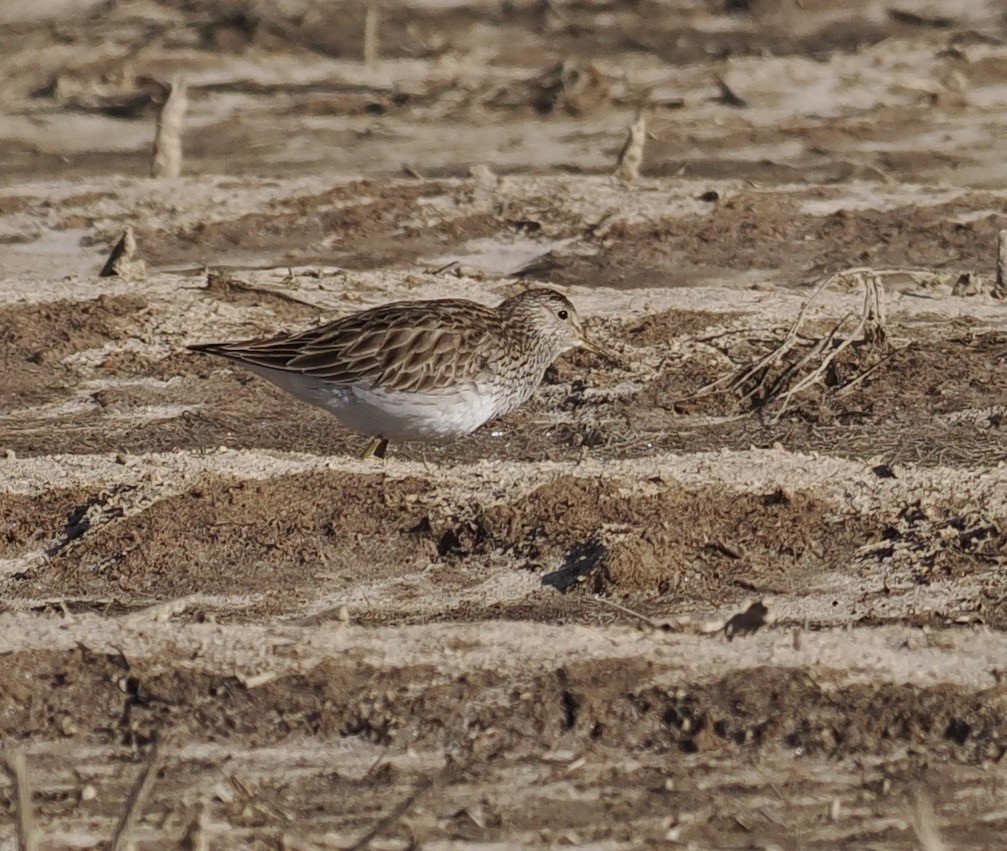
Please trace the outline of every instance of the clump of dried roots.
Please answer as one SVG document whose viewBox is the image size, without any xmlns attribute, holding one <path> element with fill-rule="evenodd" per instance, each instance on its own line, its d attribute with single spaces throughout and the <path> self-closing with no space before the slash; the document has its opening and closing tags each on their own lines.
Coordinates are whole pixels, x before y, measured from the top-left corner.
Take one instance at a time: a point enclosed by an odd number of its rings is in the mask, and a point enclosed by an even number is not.
<svg viewBox="0 0 1007 851">
<path fill-rule="evenodd" d="M 878 273 L 865 267 L 840 272 L 821 282 L 806 300 L 792 325 L 766 354 L 743 363 L 734 371 L 701 388 L 686 398 L 690 399 L 717 394 L 735 395 L 742 410 L 768 417 L 770 422 L 777 422 L 800 394 L 824 388 L 836 397 L 850 394 L 900 349 L 892 346 L 889 338 L 883 301 L 884 291 Z M 823 334 L 806 334 L 804 330 L 809 310 L 823 291 L 837 283 L 862 285 L 864 295 L 859 314 L 851 310 Z"/>
</svg>

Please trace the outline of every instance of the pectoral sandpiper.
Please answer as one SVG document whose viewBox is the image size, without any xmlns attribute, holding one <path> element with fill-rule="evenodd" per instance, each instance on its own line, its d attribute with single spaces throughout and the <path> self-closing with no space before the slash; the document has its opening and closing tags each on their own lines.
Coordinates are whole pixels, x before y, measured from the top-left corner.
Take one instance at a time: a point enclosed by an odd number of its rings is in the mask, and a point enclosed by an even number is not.
<svg viewBox="0 0 1007 851">
<path fill-rule="evenodd" d="M 383 456 L 389 440 L 438 442 L 469 433 L 490 420 L 514 410 L 531 396 L 547 369 L 563 352 L 579 346 L 600 354 L 599 348 L 589 341 L 574 307 L 566 297 L 550 289 L 533 289 L 521 293 L 492 308 L 471 301 L 454 299 L 388 303 L 303 332 L 259 340 L 196 345 L 189 348 L 234 360 L 304 401 L 328 410 L 347 428 L 374 438 L 363 456 Z"/>
</svg>

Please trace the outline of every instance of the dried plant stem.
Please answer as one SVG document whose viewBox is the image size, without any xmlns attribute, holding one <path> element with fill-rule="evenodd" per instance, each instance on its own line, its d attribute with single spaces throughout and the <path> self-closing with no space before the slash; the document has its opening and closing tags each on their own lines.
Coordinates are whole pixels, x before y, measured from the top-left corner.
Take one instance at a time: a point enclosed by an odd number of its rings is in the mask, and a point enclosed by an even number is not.
<svg viewBox="0 0 1007 851">
<path fill-rule="evenodd" d="M 947 847 L 940 835 L 933 807 L 929 799 L 921 789 L 917 789 L 913 797 L 911 816 L 911 824 L 921 851 L 944 851 Z"/>
<path fill-rule="evenodd" d="M 764 395 L 764 401 L 768 401 L 781 395 L 792 375 L 796 374 L 808 364 L 817 358 L 833 344 L 839 330 L 850 314 L 846 314 L 843 318 L 839 320 L 827 335 L 818 340 L 805 356 L 785 370 Z M 789 395 L 783 395 L 784 403 L 777 415 L 773 418 L 773 422 L 778 421 L 785 409 L 789 400 Z"/>
<path fill-rule="evenodd" d="M 17 806 L 17 839 L 19 851 L 34 851 L 38 846 L 32 799 L 32 790 L 28 776 L 26 760 L 23 751 L 16 751 L 8 755 L 7 761 L 15 781 Z"/>
<path fill-rule="evenodd" d="M 828 279 L 816 287 L 810 296 L 802 305 L 798 315 L 788 331 L 783 341 L 774 349 L 741 374 L 730 381 L 730 389 L 738 389 L 759 373 L 780 360 L 793 349 L 800 339 L 799 332 L 810 306 L 823 289 L 830 284 L 832 279 Z M 764 375 L 756 389 L 760 389 L 765 379 Z M 744 397 L 749 398 L 754 394 L 750 393 Z"/>
<path fill-rule="evenodd" d="M 379 57 L 379 34 L 380 12 L 377 2 L 370 2 L 365 14 L 363 42 L 363 60 L 368 66 L 376 63 Z"/>
<path fill-rule="evenodd" d="M 368 847 L 374 839 L 394 827 L 413 806 L 434 787 L 442 782 L 446 777 L 452 765 L 450 760 L 443 768 L 432 776 L 425 779 L 405 798 L 398 804 L 384 817 L 376 823 L 359 839 L 351 847 L 352 851 L 357 851 Z"/>
<path fill-rule="evenodd" d="M 996 277 L 996 281 L 993 291 L 994 296 L 1001 298 L 1007 297 L 1007 230 L 1001 230 L 998 234 Z"/>
<path fill-rule="evenodd" d="M 637 179 L 643 161 L 646 136 L 646 125 L 644 115 L 640 112 L 628 129 L 626 141 L 619 155 L 615 174 L 618 179 L 628 183 Z"/>
<path fill-rule="evenodd" d="M 866 338 L 875 338 L 875 335 L 883 333 L 884 318 L 878 314 L 882 311 L 880 293 L 882 286 L 876 275 L 869 273 L 863 277 L 865 293 L 860 321 L 854 331 L 832 348 L 815 369 L 779 396 L 781 403 L 781 407 L 774 417 L 773 422 L 779 421 L 789 402 L 795 395 L 816 382 L 826 373 L 830 365 L 842 352 L 856 341 Z M 831 343 L 841 323 L 832 330 L 828 338 Z"/>
<path fill-rule="evenodd" d="M 771 422 L 778 422 L 794 397 L 822 379 L 836 360 L 845 350 L 858 343 L 876 344 L 885 342 L 887 336 L 882 287 L 880 273 L 868 268 L 856 268 L 840 272 L 820 282 L 802 304 L 797 316 L 780 342 L 756 361 L 731 374 L 724 375 L 677 402 L 686 402 L 718 392 L 728 391 L 740 394 L 740 403 L 752 401 L 756 408 L 762 409 L 777 402 L 779 406 Z M 840 280 L 853 279 L 863 285 L 864 295 L 858 323 L 851 333 L 840 338 L 840 331 L 853 314 L 849 312 L 836 322 L 828 333 L 819 337 L 810 337 L 801 332 L 811 306 L 824 290 Z M 847 387 L 858 385 L 882 364 L 878 363 L 859 374 Z M 773 375 L 773 367 L 782 367 L 780 374 Z M 798 356 L 798 349 L 808 349 Z"/>
<path fill-rule="evenodd" d="M 113 851 L 122 851 L 129 846 L 129 835 L 141 817 L 147 800 L 153 787 L 160 764 L 160 743 L 156 740 L 151 748 L 146 766 L 135 783 L 127 800 L 126 805 L 115 831 L 110 846 Z"/>
<path fill-rule="evenodd" d="M 849 394 L 862 382 L 895 356 L 911 348 L 915 343 L 911 342 L 894 349 L 885 354 L 878 362 L 863 371 L 836 391 L 836 396 L 841 397 Z"/>
<path fill-rule="evenodd" d="M 158 116 L 154 147 L 154 156 L 151 168 L 151 176 L 173 178 L 180 174 L 182 165 L 182 151 L 181 136 L 187 104 L 187 87 L 183 78 L 177 77 L 172 82 L 169 95 Z"/>
<path fill-rule="evenodd" d="M 609 607 L 617 611 L 630 616 L 644 623 L 650 627 L 655 629 L 659 628 L 659 624 L 653 619 L 645 615 L 606 598 L 595 595 L 590 598 L 596 604 Z"/>
</svg>

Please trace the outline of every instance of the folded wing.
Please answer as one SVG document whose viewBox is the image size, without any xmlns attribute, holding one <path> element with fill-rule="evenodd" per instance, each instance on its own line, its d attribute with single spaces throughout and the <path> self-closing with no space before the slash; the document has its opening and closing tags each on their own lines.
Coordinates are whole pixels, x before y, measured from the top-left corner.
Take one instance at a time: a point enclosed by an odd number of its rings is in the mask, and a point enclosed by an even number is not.
<svg viewBox="0 0 1007 851">
<path fill-rule="evenodd" d="M 493 309 L 460 300 L 392 303 L 296 334 L 279 336 L 266 340 L 203 344 L 190 348 L 260 367 L 307 375 L 338 384 L 370 383 L 391 390 L 427 392 L 477 378 L 486 365 L 491 347 L 486 344 L 498 320 Z"/>
</svg>

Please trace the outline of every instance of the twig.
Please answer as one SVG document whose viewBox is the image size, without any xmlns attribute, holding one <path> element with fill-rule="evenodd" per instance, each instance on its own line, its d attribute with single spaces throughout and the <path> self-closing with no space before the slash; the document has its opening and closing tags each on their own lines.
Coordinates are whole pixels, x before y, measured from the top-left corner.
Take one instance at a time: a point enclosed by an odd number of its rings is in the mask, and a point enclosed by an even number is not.
<svg viewBox="0 0 1007 851">
<path fill-rule="evenodd" d="M 700 343 L 708 343 L 727 337 L 733 337 L 741 335 L 752 335 L 761 331 L 766 332 L 772 329 L 756 328 L 747 327 L 745 328 L 736 328 L 713 334 L 707 336 L 697 337 L 685 338 L 685 342 Z"/>
<path fill-rule="evenodd" d="M 460 266 L 459 260 L 452 260 L 447 263 L 434 269 L 426 270 L 428 274 L 439 275 L 451 270 L 455 269 Z"/>
<path fill-rule="evenodd" d="M 779 421 L 796 392 L 814 381 L 806 383 L 808 375 L 797 384 L 781 394 L 783 383 L 777 382 L 766 397 L 766 402 L 778 398 L 782 399 L 781 407 L 771 421 L 774 424 Z M 802 359 L 798 364 L 802 367 L 826 350 L 834 341 L 840 328 L 850 314 L 846 315 L 833 328 L 811 351 L 808 356 Z M 815 380 L 823 374 L 828 365 L 842 347 L 841 343 L 839 348 L 834 348 L 832 353 L 824 358 L 818 368 L 812 374 Z"/>
<path fill-rule="evenodd" d="M 259 287 L 247 282 L 231 276 L 226 272 L 218 270 L 207 270 L 206 286 L 194 288 L 214 296 L 222 295 L 226 297 L 231 292 L 240 292 L 263 296 L 297 305 L 309 307 L 317 310 L 318 306 L 310 302 L 296 297 L 286 292 L 266 287 Z"/>
<path fill-rule="evenodd" d="M 17 808 L 17 838 L 19 851 L 34 851 L 38 847 L 33 807 L 31 786 L 28 778 L 26 761 L 23 751 L 16 751 L 8 754 L 7 761 L 14 778 L 16 788 Z"/>
<path fill-rule="evenodd" d="M 350 847 L 350 851 L 358 851 L 369 846 L 372 841 L 396 825 L 409 810 L 425 795 L 445 778 L 452 763 L 449 759 L 445 766 L 439 771 L 419 784 L 411 793 L 391 810 L 386 816 L 381 819 Z"/>
<path fill-rule="evenodd" d="M 202 802 L 196 815 L 190 823 L 182 842 L 182 846 L 190 851 L 209 851 L 210 846 L 209 839 L 209 802 Z"/>
<path fill-rule="evenodd" d="M 172 617 L 182 614 L 191 605 L 201 601 L 201 595 L 193 594 L 172 600 L 156 603 L 131 612 L 122 618 L 123 623 L 128 624 L 161 623 L 169 621 Z"/>
<path fill-rule="evenodd" d="M 1001 298 L 1007 297 L 1007 230 L 1001 230 L 998 234 L 997 271 L 996 276 L 996 281 L 992 293 L 994 297 Z"/>
<path fill-rule="evenodd" d="M 913 802 L 911 823 L 921 851 L 945 851 L 946 846 L 941 837 L 937 827 L 934 809 L 929 799 L 922 790 L 917 789 L 913 797 Z"/>
<path fill-rule="evenodd" d="M 155 739 L 150 751 L 147 764 L 135 783 L 127 800 L 126 805 L 112 838 L 110 847 L 112 851 L 120 851 L 128 847 L 128 836 L 142 815 L 143 809 L 153 787 L 160 764 L 160 742 Z"/>
<path fill-rule="evenodd" d="M 638 113 L 633 123 L 629 126 L 626 140 L 617 160 L 616 177 L 620 180 L 628 183 L 637 179 L 643 161 L 646 138 L 646 128 L 645 119 L 642 113 Z"/>
<path fill-rule="evenodd" d="M 849 317 L 849 312 L 839 320 L 828 334 L 815 343 L 806 355 L 786 369 L 768 390 L 765 397 L 767 400 L 773 398 L 786 384 L 790 377 L 796 373 L 824 351 L 833 343 L 841 327 Z"/>
<path fill-rule="evenodd" d="M 836 391 L 836 398 L 847 395 L 853 388 L 857 386 L 895 356 L 915 346 L 913 341 L 894 349 L 884 355 L 879 361 L 856 376 Z"/>
<path fill-rule="evenodd" d="M 817 381 L 827 370 L 830 364 L 847 348 L 858 338 L 862 337 L 869 324 L 877 324 L 876 312 L 880 303 L 878 291 L 881 287 L 880 281 L 872 274 L 864 279 L 865 293 L 864 306 L 860 322 L 852 334 L 844 339 L 824 358 L 817 368 L 803 378 L 783 394 L 781 408 L 772 421 L 777 422 L 780 418 L 789 401 L 799 392 Z"/>
<path fill-rule="evenodd" d="M 600 605 L 604 605 L 635 618 L 641 621 L 654 629 L 659 629 L 660 627 L 656 621 L 649 617 L 603 597 L 594 596 L 590 598 L 596 603 Z"/>
<path fill-rule="evenodd" d="M 821 281 L 802 304 L 797 316 L 780 342 L 767 353 L 751 364 L 719 378 L 676 402 L 686 402 L 717 392 L 729 391 L 738 394 L 741 405 L 754 400 L 753 408 L 761 412 L 774 402 L 780 405 L 770 423 L 778 423 L 794 397 L 820 380 L 844 351 L 857 343 L 880 344 L 887 340 L 886 321 L 880 275 L 893 272 L 877 272 L 868 268 L 856 268 L 839 272 Z M 858 323 L 851 333 L 840 339 L 840 332 L 851 316 L 850 312 L 837 321 L 828 333 L 820 337 L 810 337 L 800 332 L 811 306 L 825 289 L 844 279 L 854 279 L 863 286 L 864 295 Z M 893 354 L 889 353 L 879 362 L 836 391 L 859 384 Z M 797 348 L 808 350 L 798 356 Z M 779 365 L 781 369 L 776 375 L 773 368 Z M 811 364 L 817 365 L 808 371 Z"/>
<path fill-rule="evenodd" d="M 796 344 L 799 338 L 799 330 L 812 303 L 822 291 L 834 279 L 830 278 L 818 285 L 808 298 L 803 304 L 795 320 L 784 339 L 778 347 L 762 358 L 736 378 L 730 382 L 730 388 L 734 390 L 739 388 L 761 371 L 782 359 Z M 756 388 L 760 389 L 765 379 L 765 375 Z M 748 394 L 746 398 L 753 394 Z"/>
<path fill-rule="evenodd" d="M 379 11 L 378 4 L 372 1 L 368 6 L 365 15 L 363 42 L 363 59 L 366 65 L 374 65 L 378 58 L 379 48 Z"/>
</svg>

